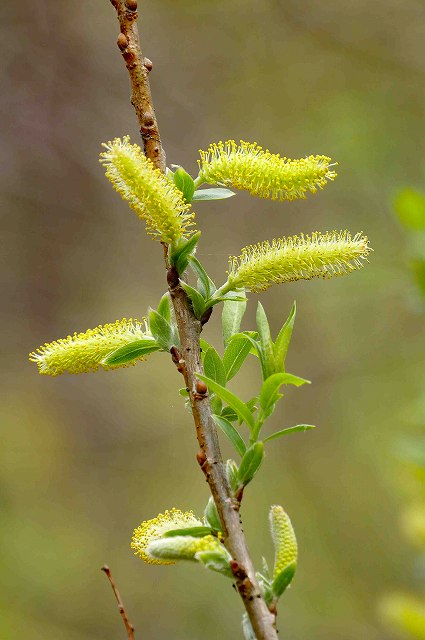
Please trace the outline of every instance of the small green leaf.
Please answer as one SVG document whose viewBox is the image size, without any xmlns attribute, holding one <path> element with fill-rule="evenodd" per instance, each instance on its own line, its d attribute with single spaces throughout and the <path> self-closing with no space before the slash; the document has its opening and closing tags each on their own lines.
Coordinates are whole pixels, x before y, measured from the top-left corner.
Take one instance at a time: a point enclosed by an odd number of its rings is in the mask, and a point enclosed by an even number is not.
<svg viewBox="0 0 425 640">
<path fill-rule="evenodd" d="M 189 204 L 192 200 L 195 190 L 195 186 L 194 181 L 190 175 L 182 167 L 178 167 L 173 176 L 175 186 L 182 192 L 184 201 Z"/>
<path fill-rule="evenodd" d="M 271 578 L 271 575 L 269 567 L 267 561 L 267 560 L 263 555 L 262 560 L 262 572 L 264 576 L 264 579 L 270 582 Z"/>
<path fill-rule="evenodd" d="M 207 569 L 217 572 L 227 577 L 234 578 L 230 565 L 231 556 L 226 550 L 224 546 L 221 547 L 223 548 L 216 551 L 210 550 L 198 551 L 195 555 L 195 559 L 202 563 Z"/>
<path fill-rule="evenodd" d="M 168 292 L 162 296 L 162 297 L 157 309 L 157 311 L 167 322 L 171 324 L 171 315 L 170 296 Z"/>
<path fill-rule="evenodd" d="M 222 407 L 222 400 L 215 394 L 211 394 L 210 397 L 210 402 L 212 414 L 221 415 Z"/>
<path fill-rule="evenodd" d="M 128 344 L 113 351 L 106 356 L 102 362 L 103 365 L 114 366 L 130 362 L 144 355 L 151 353 L 160 349 L 160 347 L 154 339 L 140 339 Z"/>
<path fill-rule="evenodd" d="M 182 238 L 176 243 L 170 246 L 169 252 L 171 265 L 175 265 L 179 275 L 183 274 L 187 267 L 189 258 L 196 251 L 196 247 L 202 232 L 197 232 L 188 239 Z"/>
<path fill-rule="evenodd" d="M 266 602 L 268 606 L 272 603 L 273 599 L 273 594 L 271 586 L 272 584 L 270 580 L 266 576 L 259 572 L 256 572 L 257 579 L 259 583 L 260 589 Z"/>
<path fill-rule="evenodd" d="M 222 360 L 217 352 L 214 347 L 210 347 L 205 354 L 203 360 L 204 367 L 206 375 L 213 380 L 224 387 L 226 384 L 226 374 L 224 366 Z"/>
<path fill-rule="evenodd" d="M 184 387 L 179 389 L 179 395 L 185 398 L 188 398 L 190 396 L 189 392 L 187 388 Z"/>
<path fill-rule="evenodd" d="M 249 339 L 244 336 L 230 341 L 230 342 L 226 348 L 223 357 L 223 363 L 226 373 L 227 381 L 234 377 L 239 370 L 251 349 L 251 344 Z"/>
<path fill-rule="evenodd" d="M 272 414 L 277 401 L 283 396 L 279 392 L 280 387 L 284 384 L 283 379 L 284 374 L 274 374 L 268 377 L 263 383 L 260 393 L 259 399 L 263 420 Z"/>
<path fill-rule="evenodd" d="M 192 255 L 190 258 L 190 265 L 192 269 L 199 279 L 200 283 L 199 289 L 205 299 L 209 299 L 213 295 L 216 290 L 216 287 L 214 283 L 209 277 L 207 273 L 201 263 Z"/>
<path fill-rule="evenodd" d="M 242 296 L 238 294 L 234 291 L 229 292 L 222 295 L 213 295 L 209 300 L 209 306 L 213 306 L 221 302 L 233 301 L 240 302 L 246 302 L 247 298 Z"/>
<path fill-rule="evenodd" d="M 300 386 L 309 382 L 309 381 L 287 373 L 276 373 L 266 379 L 263 383 L 259 398 L 261 410 L 264 418 L 270 416 L 276 403 L 282 395 L 279 392 L 280 387 L 285 384 L 292 384 L 296 386 Z"/>
<path fill-rule="evenodd" d="M 220 415 L 227 420 L 232 422 L 238 420 L 238 416 L 234 410 L 230 407 L 224 407 Z"/>
<path fill-rule="evenodd" d="M 149 312 L 149 324 L 151 332 L 158 343 L 163 349 L 169 351 L 172 346 L 174 346 L 174 333 L 171 326 L 164 317 L 160 315 L 157 311 L 150 309 Z"/>
<path fill-rule="evenodd" d="M 207 352 L 209 348 L 212 348 L 212 345 L 211 345 L 202 338 L 200 338 L 200 344 L 202 356 L 203 358 L 206 352 Z"/>
<path fill-rule="evenodd" d="M 279 598 L 290 584 L 295 574 L 296 568 L 296 562 L 294 561 L 285 567 L 276 577 L 273 582 L 272 589 L 274 594 L 276 598 Z"/>
<path fill-rule="evenodd" d="M 283 429 L 272 434 L 264 439 L 264 442 L 266 442 L 294 432 L 304 432 L 308 430 L 316 428 L 315 425 L 303 424 Z"/>
<path fill-rule="evenodd" d="M 245 332 L 238 333 L 232 336 L 231 341 L 240 337 L 245 337 L 250 340 L 251 346 L 250 354 L 257 356 L 256 357 L 260 358 L 261 348 L 260 344 L 258 342 L 258 333 L 254 331 L 243 331 Z"/>
<path fill-rule="evenodd" d="M 259 301 L 256 315 L 256 319 L 259 337 L 259 343 L 261 348 L 259 351 L 263 374 L 263 379 L 265 380 L 275 372 L 274 349 L 273 343 L 270 332 L 269 324 L 263 307 Z"/>
<path fill-rule="evenodd" d="M 206 507 L 204 511 L 204 517 L 206 521 L 211 527 L 215 531 L 221 531 L 222 527 L 219 517 L 216 505 L 212 496 L 210 496 Z"/>
<path fill-rule="evenodd" d="M 278 373 L 285 371 L 285 362 L 288 349 L 292 334 L 296 315 L 296 303 L 294 302 L 289 315 L 278 336 L 274 345 L 274 355 L 276 371 Z"/>
<path fill-rule="evenodd" d="M 161 537 L 166 538 L 178 536 L 205 537 L 204 536 L 212 534 L 211 528 L 204 526 L 198 526 L 194 527 L 177 529 L 170 530 L 165 532 Z"/>
<path fill-rule="evenodd" d="M 222 328 L 224 344 L 226 345 L 232 336 L 239 332 L 242 319 L 246 310 L 247 302 L 245 301 L 239 301 L 229 300 L 224 303 L 222 314 Z M 243 296 L 245 293 L 245 289 L 241 289 L 236 292 Z"/>
<path fill-rule="evenodd" d="M 411 230 L 420 230 L 425 229 L 425 196 L 413 189 L 408 187 L 401 190 L 396 197 L 394 204 L 397 216 L 402 225 Z"/>
<path fill-rule="evenodd" d="M 239 470 L 237 465 L 235 461 L 229 458 L 226 463 L 226 473 L 232 492 L 235 494 L 239 487 Z"/>
<path fill-rule="evenodd" d="M 194 192 L 193 196 L 192 201 L 211 200 L 224 199 L 236 195 L 235 193 L 228 189 L 224 188 L 211 188 L 209 189 L 199 189 Z"/>
<path fill-rule="evenodd" d="M 199 320 L 201 319 L 206 309 L 205 300 L 201 294 L 193 287 L 182 280 L 181 279 L 180 284 L 186 293 L 192 304 L 193 311 L 196 318 Z"/>
<path fill-rule="evenodd" d="M 223 432 L 231 442 L 238 453 L 241 457 L 245 454 L 246 450 L 246 446 L 242 438 L 236 428 L 226 419 L 221 416 L 217 415 L 213 415 L 214 422 Z"/>
<path fill-rule="evenodd" d="M 251 411 L 253 414 L 257 409 L 257 405 L 259 398 L 256 396 L 255 396 L 245 403 Z"/>
<path fill-rule="evenodd" d="M 238 473 L 239 481 L 242 486 L 246 486 L 251 481 L 258 470 L 264 458 L 264 446 L 263 442 L 259 441 L 249 447 L 243 457 L 240 464 Z"/>
<path fill-rule="evenodd" d="M 197 377 L 204 381 L 211 391 L 215 393 L 231 407 L 235 410 L 239 417 L 253 430 L 255 423 L 252 413 L 243 401 L 237 396 L 227 389 L 206 376 L 197 373 Z"/>
</svg>

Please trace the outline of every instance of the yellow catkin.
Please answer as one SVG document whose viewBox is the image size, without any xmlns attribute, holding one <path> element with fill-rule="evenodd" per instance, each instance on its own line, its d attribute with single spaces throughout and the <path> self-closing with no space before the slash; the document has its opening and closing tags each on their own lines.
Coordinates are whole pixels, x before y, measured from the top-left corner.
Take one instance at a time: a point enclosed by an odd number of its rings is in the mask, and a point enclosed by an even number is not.
<svg viewBox="0 0 425 640">
<path fill-rule="evenodd" d="M 126 364 L 111 366 L 103 365 L 101 361 L 111 352 L 136 340 L 152 338 L 145 320 L 124 319 L 112 323 L 98 326 L 94 329 L 90 329 L 83 333 L 75 333 L 71 336 L 44 345 L 30 354 L 29 359 L 37 364 L 40 374 L 55 376 L 66 372 L 73 374 L 95 371 L 100 368 L 111 369 L 133 365 L 137 360 Z M 142 356 L 138 360 L 147 359 Z"/>
<path fill-rule="evenodd" d="M 138 145 L 130 143 L 129 135 L 121 139 L 117 138 L 103 145 L 108 150 L 100 154 L 100 161 L 106 170 L 106 176 L 111 182 L 115 189 L 145 223 L 149 234 L 164 243 L 171 244 L 182 238 L 189 237 L 194 233 L 194 213 L 190 213 L 191 205 L 184 202 L 182 194 L 167 177 L 147 159 Z"/>
<path fill-rule="evenodd" d="M 205 151 L 200 150 L 201 160 L 198 161 L 200 178 L 205 182 L 212 184 L 219 184 L 247 191 L 254 196 L 276 200 L 293 200 L 306 198 L 307 192 L 315 193 L 336 177 L 329 157 L 320 155 L 312 155 L 304 158 L 293 160 L 271 153 L 255 143 L 240 141 L 239 146 L 233 139 L 225 142 L 214 143 Z"/>
<path fill-rule="evenodd" d="M 174 564 L 174 561 L 158 559 L 148 554 L 147 549 L 148 545 L 159 538 L 167 532 L 172 530 L 192 527 L 203 526 L 203 522 L 197 519 L 194 515 L 192 511 L 184 512 L 176 508 L 172 508 L 150 520 L 142 522 L 141 525 L 134 530 L 131 543 L 131 547 L 138 556 L 147 563 L 152 564 Z"/>
<path fill-rule="evenodd" d="M 266 241 L 243 248 L 239 257 L 230 257 L 229 262 L 229 285 L 234 289 L 244 287 L 254 292 L 263 291 L 273 285 L 302 279 L 307 280 L 317 277 L 327 278 L 347 274 L 362 267 L 371 250 L 369 246 L 367 237 L 358 232 L 353 236 L 347 231 L 333 231 L 325 233 L 316 232 L 309 235 L 304 235 L 275 239 L 270 243 Z"/>
<path fill-rule="evenodd" d="M 275 560 L 273 577 L 276 578 L 288 565 L 297 560 L 297 543 L 294 531 L 289 517 L 281 506 L 276 505 L 271 507 L 269 516 L 271 533 L 275 548 Z"/>
</svg>

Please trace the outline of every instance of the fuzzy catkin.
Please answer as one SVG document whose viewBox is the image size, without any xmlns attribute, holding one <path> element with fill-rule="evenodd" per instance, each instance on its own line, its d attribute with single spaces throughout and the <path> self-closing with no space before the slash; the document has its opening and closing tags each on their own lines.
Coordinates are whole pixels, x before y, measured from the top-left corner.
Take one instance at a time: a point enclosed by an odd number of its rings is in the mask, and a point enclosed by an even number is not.
<svg viewBox="0 0 425 640">
<path fill-rule="evenodd" d="M 183 238 L 190 237 L 195 232 L 193 219 L 195 213 L 190 213 L 191 205 L 184 202 L 182 194 L 168 178 L 147 159 L 138 145 L 130 143 L 129 135 L 121 139 L 117 138 L 103 145 L 108 150 L 100 154 L 100 161 L 106 170 L 106 176 L 110 181 L 115 189 L 145 223 L 149 234 L 156 239 L 168 244 L 172 244 Z"/>
<path fill-rule="evenodd" d="M 220 184 L 247 191 L 254 196 L 276 200 L 286 200 L 305 199 L 307 193 L 316 193 L 318 189 L 323 189 L 328 181 L 333 181 L 337 174 L 332 168 L 330 157 L 320 155 L 312 155 L 304 158 L 292 160 L 285 157 L 265 151 L 258 144 L 241 141 L 239 145 L 232 139 L 225 142 L 214 143 L 205 151 L 200 150 L 201 160 L 198 161 L 200 179 L 207 183 L 214 184 Z"/>
<path fill-rule="evenodd" d="M 279 284 L 303 279 L 308 280 L 317 277 L 329 278 L 346 274 L 362 267 L 370 251 L 367 238 L 360 233 L 353 236 L 347 231 L 334 231 L 325 233 L 315 232 L 310 235 L 303 235 L 277 239 L 270 242 L 266 241 L 243 248 L 240 256 L 229 258 L 228 284 L 234 289 L 244 287 L 252 292 L 264 291 L 274 284 Z"/>
<path fill-rule="evenodd" d="M 71 336 L 45 344 L 30 354 L 29 359 L 37 364 L 40 374 L 55 376 L 66 372 L 73 374 L 84 373 L 102 368 L 107 370 L 134 365 L 138 361 L 146 360 L 146 356 L 141 356 L 135 361 L 123 364 L 110 366 L 102 364 L 102 360 L 111 352 L 136 340 L 153 338 L 149 331 L 145 320 L 141 321 L 123 318 L 124 319 L 88 330 L 83 333 L 75 333 Z"/>
<path fill-rule="evenodd" d="M 148 546 L 152 543 L 160 539 L 162 535 L 172 530 L 200 526 L 204 523 L 195 517 L 193 511 L 183 512 L 177 508 L 172 508 L 150 520 L 144 522 L 134 530 L 131 545 L 131 547 L 138 556 L 147 563 L 152 564 L 173 564 L 175 560 L 155 558 L 148 551 Z"/>
</svg>

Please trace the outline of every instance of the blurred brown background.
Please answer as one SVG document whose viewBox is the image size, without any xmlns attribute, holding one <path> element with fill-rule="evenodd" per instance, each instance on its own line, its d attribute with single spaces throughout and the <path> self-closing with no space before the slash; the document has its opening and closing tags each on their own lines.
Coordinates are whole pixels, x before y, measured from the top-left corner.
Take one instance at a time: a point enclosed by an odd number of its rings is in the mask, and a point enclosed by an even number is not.
<svg viewBox="0 0 425 640">
<path fill-rule="evenodd" d="M 229 256 L 248 243 L 285 234 L 345 228 L 367 232 L 375 251 L 366 269 L 347 278 L 275 287 L 261 297 L 276 332 L 296 297 L 299 313 L 288 362 L 291 371 L 314 381 L 311 387 L 290 391 L 269 428 L 309 422 L 321 428 L 274 442 L 260 476 L 246 495 L 244 514 L 247 534 L 257 565 L 262 554 L 272 558 L 266 515 L 270 504 L 280 503 L 289 511 L 299 537 L 300 563 L 294 586 L 282 601 L 279 618 L 282 638 L 297 640 L 382 640 L 393 636 L 380 625 L 376 601 L 389 590 L 414 588 L 413 555 L 399 531 L 399 513 L 407 494 L 394 450 L 399 435 L 417 433 L 424 421 L 423 360 L 425 349 L 423 319 L 409 277 L 405 239 L 391 212 L 391 200 L 397 187 L 424 185 L 425 3 L 421 0 L 332 0 L 322 4 L 311 0 L 147 1 L 141 3 L 140 29 L 144 53 L 153 61 L 151 85 L 169 165 L 178 162 L 195 174 L 197 150 L 226 137 L 249 139 L 292 158 L 319 152 L 339 161 L 339 178 L 322 193 L 294 203 L 271 203 L 243 195 L 218 203 L 199 203 L 195 210 L 203 235 L 198 256 L 221 283 Z M 111 189 L 97 160 L 101 142 L 128 133 L 137 141 L 137 123 L 129 101 L 128 77 L 115 43 L 118 31 L 115 13 L 107 0 L 2 2 L 0 8 L 2 141 L 0 147 L 3 234 L 2 381 L 0 472 L 0 638 L 7 640 L 114 640 L 125 637 L 113 597 L 99 566 L 106 562 L 112 567 L 140 640 L 240 638 L 240 602 L 224 579 L 196 566 L 150 567 L 133 557 L 128 545 L 133 526 L 172 505 L 201 514 L 209 494 L 194 458 L 196 447 L 192 425 L 177 391 L 182 381 L 166 356 L 157 355 L 138 367 L 108 373 L 52 378 L 38 376 L 26 355 L 39 344 L 122 317 L 139 317 L 157 303 L 165 287 L 160 247 L 145 237 L 143 225 Z M 258 388 L 259 375 L 253 359 L 236 381 L 246 397 Z M 219 312 L 206 327 L 205 339 L 220 344 Z M 255 295 L 242 328 L 253 328 Z"/>
</svg>

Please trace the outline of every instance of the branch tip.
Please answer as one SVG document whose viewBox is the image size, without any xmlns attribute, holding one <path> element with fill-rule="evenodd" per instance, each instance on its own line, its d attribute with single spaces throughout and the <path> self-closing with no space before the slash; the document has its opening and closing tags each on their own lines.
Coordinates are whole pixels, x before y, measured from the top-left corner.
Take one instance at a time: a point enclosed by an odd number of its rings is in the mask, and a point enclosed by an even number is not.
<svg viewBox="0 0 425 640">
<path fill-rule="evenodd" d="M 112 577 L 110 569 L 108 565 L 102 565 L 101 569 L 106 575 L 109 581 L 114 594 L 118 604 L 118 609 L 122 618 L 125 628 L 127 632 L 127 636 L 128 640 L 135 640 L 134 631 L 134 627 L 132 623 L 128 619 L 124 605 L 118 590 L 114 581 Z"/>
</svg>

